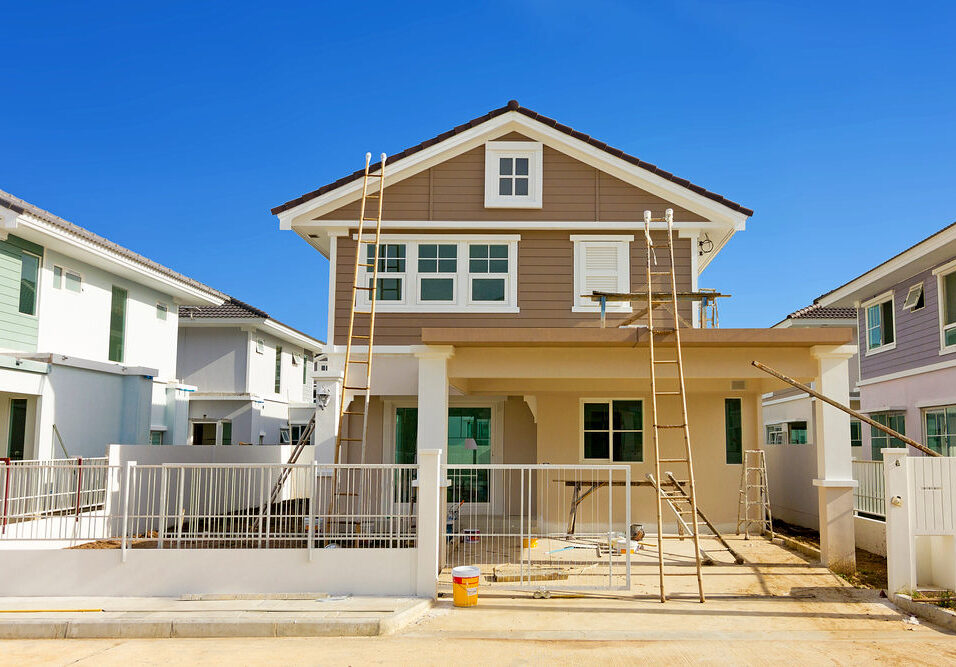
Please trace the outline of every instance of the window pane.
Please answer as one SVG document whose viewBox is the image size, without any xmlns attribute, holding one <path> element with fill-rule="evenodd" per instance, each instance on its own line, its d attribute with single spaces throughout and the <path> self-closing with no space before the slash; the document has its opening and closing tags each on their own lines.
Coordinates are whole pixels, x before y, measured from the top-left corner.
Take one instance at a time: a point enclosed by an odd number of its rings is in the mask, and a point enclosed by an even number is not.
<svg viewBox="0 0 956 667">
<path fill-rule="evenodd" d="M 457 272 L 457 259 L 439 259 L 438 262 L 438 271 L 442 273 L 453 273 Z"/>
<path fill-rule="evenodd" d="M 950 345 L 956 345 L 956 328 L 951 328 L 945 332 L 945 345 L 949 346 Z"/>
<path fill-rule="evenodd" d="M 790 444 L 807 444 L 807 422 L 803 422 L 791 422 L 789 426 L 790 435 L 789 440 Z"/>
<path fill-rule="evenodd" d="M 512 179 L 508 178 L 499 178 L 499 195 L 512 195 Z"/>
<path fill-rule="evenodd" d="M 499 175 L 512 175 L 513 171 L 513 162 L 512 158 L 499 158 Z"/>
<path fill-rule="evenodd" d="M 125 321 L 125 315 L 127 295 L 127 290 L 113 286 L 112 291 L 110 324 L 108 357 L 110 361 L 118 362 L 122 362 L 124 357 Z"/>
<path fill-rule="evenodd" d="M 599 432 L 584 432 L 584 457 L 587 459 L 609 459 L 609 434 L 607 431 Z"/>
<path fill-rule="evenodd" d="M 947 324 L 956 323 L 956 271 L 947 275 L 943 279 L 944 293 L 944 322 Z"/>
<path fill-rule="evenodd" d="M 421 279 L 421 300 L 426 301 L 454 301 L 454 280 L 450 278 L 434 279 Z"/>
<path fill-rule="evenodd" d="M 609 430 L 609 406 L 605 403 L 584 403 L 584 430 Z"/>
<path fill-rule="evenodd" d="M 488 256 L 491 258 L 497 258 L 499 259 L 508 257 L 508 245 L 492 245 L 487 247 Z"/>
<path fill-rule="evenodd" d="M 516 178 L 514 184 L 514 194 L 520 196 L 527 196 L 529 191 L 529 184 L 528 179 L 524 178 Z"/>
<path fill-rule="evenodd" d="M 479 244 L 474 244 L 469 246 L 469 257 L 473 259 L 484 258 L 488 258 L 489 249 L 489 245 Z"/>
<path fill-rule="evenodd" d="M 642 402 L 638 400 L 615 400 L 613 403 L 613 426 L 614 430 L 620 430 L 633 431 L 642 430 Z"/>
<path fill-rule="evenodd" d="M 231 445 L 231 421 L 223 421 L 221 429 L 222 429 L 222 445 Z"/>
<path fill-rule="evenodd" d="M 882 303 L 882 335 L 884 344 L 889 344 L 894 341 L 893 318 L 893 300 Z"/>
<path fill-rule="evenodd" d="M 70 291 L 78 293 L 81 291 L 82 280 L 80 275 L 72 272 L 67 272 L 65 275 L 65 288 Z"/>
<path fill-rule="evenodd" d="M 643 460 L 642 449 L 642 433 L 638 432 L 615 432 L 613 435 L 613 460 L 627 462 L 640 462 Z"/>
<path fill-rule="evenodd" d="M 469 273 L 488 273 L 489 262 L 485 259 L 470 259 L 469 262 Z"/>
<path fill-rule="evenodd" d="M 515 158 L 515 175 L 528 175 L 529 162 L 529 158 Z"/>
<path fill-rule="evenodd" d="M 19 302 L 19 312 L 25 314 L 32 315 L 36 314 L 37 281 L 38 277 L 39 261 L 38 256 L 23 252 L 21 255 L 21 268 Z"/>
<path fill-rule="evenodd" d="M 725 401 L 725 432 L 726 464 L 738 464 L 742 462 L 742 422 L 741 409 L 742 401 L 738 398 L 727 398 Z"/>
<path fill-rule="evenodd" d="M 427 244 L 425 245 L 419 245 L 418 249 L 420 258 L 438 258 L 438 246 L 434 244 Z"/>
<path fill-rule="evenodd" d="M 150 431 L 150 445 L 163 445 L 163 431 Z"/>
<path fill-rule="evenodd" d="M 505 301 L 505 288 L 503 279 L 474 279 L 472 282 L 472 301 Z"/>
<path fill-rule="evenodd" d="M 379 278 L 377 288 L 376 299 L 384 301 L 401 301 L 402 297 L 402 278 Z M 371 286 L 371 280 L 369 280 L 369 286 Z"/>
<path fill-rule="evenodd" d="M 488 273 L 508 273 L 508 260 L 490 260 L 488 266 Z"/>
<path fill-rule="evenodd" d="M 281 369 L 282 347 L 277 345 L 275 349 L 275 362 L 274 385 L 274 389 L 276 393 L 281 392 Z"/>
<path fill-rule="evenodd" d="M 850 425 L 850 435 L 851 447 L 862 447 L 862 423 L 857 420 L 851 420 Z"/>
<path fill-rule="evenodd" d="M 163 304 L 157 304 L 156 311 L 156 315 L 158 319 L 163 320 L 167 320 L 167 307 Z"/>
<path fill-rule="evenodd" d="M 439 246 L 438 247 L 438 257 L 444 259 L 450 258 L 455 259 L 457 258 L 457 246 L 449 244 L 444 244 Z"/>
<path fill-rule="evenodd" d="M 62 285 L 62 269 L 57 266 L 53 266 L 53 287 L 59 289 Z"/>
<path fill-rule="evenodd" d="M 424 273 L 434 273 L 438 271 L 438 259 L 424 259 L 420 258 L 418 261 L 418 271 Z"/>
</svg>

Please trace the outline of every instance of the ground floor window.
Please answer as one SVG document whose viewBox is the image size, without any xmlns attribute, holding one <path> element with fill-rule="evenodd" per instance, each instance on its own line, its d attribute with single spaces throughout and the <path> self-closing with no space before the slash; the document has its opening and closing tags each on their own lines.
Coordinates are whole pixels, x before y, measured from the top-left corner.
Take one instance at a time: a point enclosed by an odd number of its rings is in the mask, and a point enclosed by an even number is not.
<svg viewBox="0 0 956 667">
<path fill-rule="evenodd" d="M 851 447 L 862 447 L 862 422 L 859 420 L 851 420 L 850 425 L 850 441 Z"/>
<path fill-rule="evenodd" d="M 280 444 L 297 444 L 299 441 L 305 429 L 306 424 L 291 424 L 288 428 L 282 427 L 280 429 Z"/>
<path fill-rule="evenodd" d="M 784 444 L 785 441 L 786 425 L 781 423 L 779 424 L 769 424 L 765 426 L 765 443 L 768 445 L 775 445 Z"/>
<path fill-rule="evenodd" d="M 725 426 L 726 464 L 738 464 L 742 463 L 742 402 L 740 398 L 725 398 Z"/>
<path fill-rule="evenodd" d="M 160 430 L 150 430 L 150 445 L 162 445 L 164 438 L 164 431 Z"/>
<path fill-rule="evenodd" d="M 808 441 L 808 425 L 806 421 L 796 421 L 788 423 L 789 429 L 789 444 L 806 444 Z"/>
<path fill-rule="evenodd" d="M 193 422 L 192 427 L 192 445 L 232 445 L 232 425 L 230 420 L 221 420 L 219 421 Z"/>
<path fill-rule="evenodd" d="M 18 398 L 10 399 L 9 431 L 8 429 L 7 457 L 13 460 L 24 460 L 25 444 L 27 413 L 27 399 Z"/>
<path fill-rule="evenodd" d="M 597 460 L 617 462 L 643 462 L 643 413 L 641 400 L 622 400 L 585 401 L 582 406 L 583 444 L 583 459 L 588 460 Z"/>
<path fill-rule="evenodd" d="M 943 456 L 951 456 L 956 455 L 956 406 L 946 406 L 925 411 L 924 418 L 927 446 Z"/>
<path fill-rule="evenodd" d="M 882 460 L 882 449 L 891 447 L 896 448 L 903 448 L 907 445 L 897 438 L 892 437 L 883 431 L 871 425 L 871 450 L 872 460 Z M 894 413 L 879 413 L 872 415 L 873 420 L 896 431 L 902 435 L 905 435 L 905 414 L 901 412 Z"/>
</svg>

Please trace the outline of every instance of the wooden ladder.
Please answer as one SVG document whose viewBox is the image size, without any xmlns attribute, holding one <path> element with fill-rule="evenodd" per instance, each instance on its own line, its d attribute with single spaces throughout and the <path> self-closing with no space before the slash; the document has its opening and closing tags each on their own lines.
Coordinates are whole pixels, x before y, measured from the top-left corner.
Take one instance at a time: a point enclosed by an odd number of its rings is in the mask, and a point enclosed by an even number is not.
<svg viewBox="0 0 956 667">
<path fill-rule="evenodd" d="M 768 531 L 772 540 L 774 537 L 768 483 L 765 453 L 763 450 L 745 450 L 742 464 L 738 506 L 738 516 L 736 532 L 739 536 L 743 525 L 745 535 L 745 539 L 749 539 L 751 528 L 759 529 L 758 535 Z"/>
<path fill-rule="evenodd" d="M 673 209 L 667 209 L 664 218 L 653 218 L 651 211 L 644 211 L 644 224 L 647 249 L 646 299 L 649 337 L 649 370 L 651 382 L 651 412 L 655 465 L 654 480 L 662 480 L 662 464 L 673 464 L 683 479 L 673 478 L 679 490 L 684 487 L 683 493 L 676 493 L 661 484 L 654 484 L 657 498 L 658 552 L 660 595 L 661 602 L 666 602 L 664 558 L 663 503 L 673 504 L 678 515 L 678 525 L 685 529 L 693 540 L 700 603 L 705 601 L 701 570 L 702 562 L 699 537 L 698 516 L 684 378 L 680 331 L 682 319 L 679 315 L 674 253 Z M 655 247 L 668 249 L 669 264 L 666 271 L 656 270 L 657 258 L 650 230 L 651 222 L 667 222 L 667 242 Z M 662 456 L 661 436 L 664 431 L 680 431 L 683 445 L 681 453 L 667 457 Z M 676 401 L 680 408 L 680 417 L 676 423 L 662 423 L 659 417 L 658 399 Z M 654 319 L 655 305 L 667 305 L 673 318 L 672 328 L 657 328 Z M 662 390 L 658 388 L 658 367 L 674 367 L 674 376 L 669 373 L 661 379 L 667 382 L 676 381 L 677 386 Z M 669 279 L 669 290 L 655 297 L 653 280 L 656 276 Z M 658 348 L 674 351 L 672 358 L 658 358 Z M 657 335 L 673 336 L 673 344 L 658 343 Z M 680 534 L 666 539 L 684 539 L 686 535 Z M 677 509 L 675 503 L 679 503 L 684 507 Z"/>
<path fill-rule="evenodd" d="M 380 252 L 381 229 L 384 198 L 386 154 L 381 153 L 381 171 L 376 174 L 369 171 L 371 154 L 367 152 L 356 240 L 354 269 L 348 330 L 345 355 L 342 399 L 339 406 L 338 425 L 333 463 L 342 463 L 342 443 L 361 442 L 360 462 L 364 464 L 366 456 L 367 415 L 370 399 L 372 360 Z M 361 411 L 349 410 L 352 401 L 345 400 L 349 392 L 361 392 L 364 399 Z M 368 201 L 378 199 L 377 216 L 367 217 Z M 368 284 L 358 284 L 362 273 L 359 268 L 371 269 L 371 279 Z M 367 316 L 366 327 L 359 327 L 364 333 L 356 333 L 356 315 Z M 369 192 L 369 184 L 372 178 L 379 178 L 378 192 Z M 352 417 L 361 417 L 361 429 L 352 430 Z M 366 223 L 374 223 L 374 235 L 372 239 L 366 228 Z M 367 346 L 365 353 L 357 352 L 354 347 L 363 344 Z M 360 300 L 360 295 L 367 296 L 367 305 Z"/>
</svg>

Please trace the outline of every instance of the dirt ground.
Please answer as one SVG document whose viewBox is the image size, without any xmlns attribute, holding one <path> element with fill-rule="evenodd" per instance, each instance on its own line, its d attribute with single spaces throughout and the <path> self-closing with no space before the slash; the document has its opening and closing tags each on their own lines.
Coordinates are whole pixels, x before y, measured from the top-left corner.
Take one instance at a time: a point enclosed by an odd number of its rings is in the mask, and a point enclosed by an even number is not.
<svg viewBox="0 0 956 667">
<path fill-rule="evenodd" d="M 741 566 L 728 559 L 705 569 L 704 580 L 708 601 L 702 605 L 693 594 L 697 583 L 684 541 L 669 546 L 668 587 L 675 597 L 662 605 L 657 599 L 656 554 L 649 551 L 635 555 L 631 591 L 555 592 L 547 599 L 533 599 L 531 590 L 512 591 L 480 585 L 478 606 L 459 610 L 444 596 L 422 619 L 393 636 L 372 638 L 93 640 L 0 641 L 0 664 L 88 664 L 92 665 L 167 664 L 446 664 L 451 663 L 564 665 L 584 662 L 611 665 L 647 662 L 678 664 L 956 664 L 956 634 L 925 623 L 913 624 L 875 590 L 856 588 L 800 555 L 764 540 L 731 538 L 747 561 Z"/>
<path fill-rule="evenodd" d="M 857 587 L 875 589 L 886 589 L 887 583 L 886 558 L 858 548 L 856 550 L 857 572 L 853 575 L 843 576 L 849 583 Z M 814 530 L 791 524 L 775 519 L 773 523 L 776 532 L 803 542 L 819 549 L 820 545 L 819 533 Z"/>
</svg>

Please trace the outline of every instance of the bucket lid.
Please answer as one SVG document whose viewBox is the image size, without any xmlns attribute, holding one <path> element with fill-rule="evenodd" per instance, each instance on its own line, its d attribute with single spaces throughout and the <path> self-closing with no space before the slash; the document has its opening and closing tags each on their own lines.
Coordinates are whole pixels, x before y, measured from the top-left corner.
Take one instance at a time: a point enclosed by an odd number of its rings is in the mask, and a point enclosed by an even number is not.
<svg viewBox="0 0 956 667">
<path fill-rule="evenodd" d="M 459 566 L 452 569 L 452 576 L 463 579 L 466 578 L 480 577 L 480 569 L 475 566 Z"/>
</svg>

